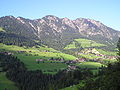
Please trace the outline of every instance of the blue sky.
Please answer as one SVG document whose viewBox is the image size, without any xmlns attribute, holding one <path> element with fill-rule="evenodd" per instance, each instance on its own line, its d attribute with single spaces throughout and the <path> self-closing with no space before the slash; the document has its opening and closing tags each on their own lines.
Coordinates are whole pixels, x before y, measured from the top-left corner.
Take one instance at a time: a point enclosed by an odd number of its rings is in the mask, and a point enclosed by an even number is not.
<svg viewBox="0 0 120 90">
<path fill-rule="evenodd" d="M 36 19 L 41 18 L 47 15 L 54 15 L 60 17 L 60 18 L 67 17 L 73 20 L 73 19 L 80 18 L 88 18 L 93 19 L 99 21 L 100 21 L 106 25 L 113 28 L 117 30 L 120 30 L 120 0 L 0 0 L 0 17 L 8 15 L 12 15 L 16 17 L 20 16 L 23 17 L 31 19 Z"/>
</svg>

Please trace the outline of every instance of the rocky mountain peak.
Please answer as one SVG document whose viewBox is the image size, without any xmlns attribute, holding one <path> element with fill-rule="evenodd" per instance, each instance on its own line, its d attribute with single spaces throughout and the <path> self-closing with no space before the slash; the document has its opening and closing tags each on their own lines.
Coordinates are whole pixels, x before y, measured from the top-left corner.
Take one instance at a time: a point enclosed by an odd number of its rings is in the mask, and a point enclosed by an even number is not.
<svg viewBox="0 0 120 90">
<path fill-rule="evenodd" d="M 67 18 L 63 18 L 62 21 L 62 23 L 68 25 L 68 26 L 73 28 L 76 29 L 76 27 L 73 21 Z"/>
<path fill-rule="evenodd" d="M 16 18 L 14 16 L 10 15 L 9 16 L 5 16 L 5 18 Z"/>
<path fill-rule="evenodd" d="M 17 17 L 16 19 L 20 22 L 24 24 L 25 24 L 24 19 L 21 17 Z"/>
<path fill-rule="evenodd" d="M 51 43 L 51 45 L 54 45 L 55 42 L 58 46 L 59 45 L 58 41 L 65 45 L 65 44 L 70 42 L 73 39 L 83 37 L 94 39 L 99 37 L 99 39 L 114 40 L 114 39 L 119 37 L 120 36 L 120 32 L 108 27 L 100 22 L 90 19 L 82 18 L 78 18 L 75 20 L 69 20 L 71 19 L 64 17 L 66 18 L 59 18 L 55 16 L 51 15 L 48 15 L 40 19 L 38 19 L 32 20 L 20 17 L 14 18 L 16 17 L 11 16 L 7 16 L 3 17 L 0 18 L 0 27 L 2 27 L 9 31 L 10 32 L 18 34 L 16 33 L 20 32 L 18 33 L 24 36 L 25 34 L 27 37 L 38 38 L 45 42 L 46 43 Z"/>
<path fill-rule="evenodd" d="M 89 19 L 87 20 L 94 24 L 98 27 L 101 27 L 105 25 L 100 22 L 101 21 L 92 20 L 94 19 Z"/>
<path fill-rule="evenodd" d="M 59 18 L 55 16 L 51 15 L 48 15 L 42 18 L 42 19 L 51 21 L 55 21 L 54 22 L 58 20 Z"/>
</svg>

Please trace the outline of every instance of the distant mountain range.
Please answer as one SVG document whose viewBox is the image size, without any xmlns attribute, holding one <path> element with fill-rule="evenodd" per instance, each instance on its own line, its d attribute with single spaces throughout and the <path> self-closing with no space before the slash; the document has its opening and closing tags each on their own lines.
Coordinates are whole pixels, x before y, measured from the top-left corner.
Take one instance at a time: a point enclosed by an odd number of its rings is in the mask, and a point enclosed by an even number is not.
<svg viewBox="0 0 120 90">
<path fill-rule="evenodd" d="M 2 17 L 0 19 L 0 27 L 4 29 L 6 31 L 4 32 L 0 32 L 1 35 L 3 35 L 3 37 L 0 38 L 8 37 L 9 36 L 13 38 L 15 34 L 16 38 L 21 37 L 19 38 L 23 37 L 25 42 L 28 38 L 29 39 L 31 43 L 32 42 L 38 41 L 50 47 L 57 49 L 62 49 L 71 42 L 75 39 L 81 38 L 93 40 L 97 42 L 105 44 L 109 46 L 115 47 L 115 44 L 120 36 L 120 31 L 117 31 L 109 27 L 108 27 L 102 23 L 98 21 L 92 20 L 93 19 L 78 18 L 75 20 L 71 20 L 67 18 L 59 18 L 55 16 L 51 15 L 48 15 L 40 19 L 38 19 L 32 20 L 21 17 L 8 16 Z M 5 35 L 4 37 L 3 33 L 5 34 L 9 34 L 10 35 Z M 2 40 L 0 41 L 1 43 L 2 41 Z M 12 33 L 12 37 L 11 35 Z M 33 44 L 34 46 L 34 43 Z"/>
</svg>

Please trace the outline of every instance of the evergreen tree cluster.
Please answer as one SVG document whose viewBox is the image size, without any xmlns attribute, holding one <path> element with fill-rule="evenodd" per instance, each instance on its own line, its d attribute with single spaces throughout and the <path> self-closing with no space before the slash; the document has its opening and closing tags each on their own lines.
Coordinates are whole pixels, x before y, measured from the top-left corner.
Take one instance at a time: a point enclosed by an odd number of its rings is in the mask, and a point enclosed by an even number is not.
<svg viewBox="0 0 120 90">
<path fill-rule="evenodd" d="M 0 32 L 0 43 L 3 43 L 7 45 L 12 45 L 23 46 L 27 46 L 31 47 L 36 45 L 40 45 L 40 43 L 35 42 L 35 41 L 22 36 L 16 34 L 8 33 Z"/>
</svg>

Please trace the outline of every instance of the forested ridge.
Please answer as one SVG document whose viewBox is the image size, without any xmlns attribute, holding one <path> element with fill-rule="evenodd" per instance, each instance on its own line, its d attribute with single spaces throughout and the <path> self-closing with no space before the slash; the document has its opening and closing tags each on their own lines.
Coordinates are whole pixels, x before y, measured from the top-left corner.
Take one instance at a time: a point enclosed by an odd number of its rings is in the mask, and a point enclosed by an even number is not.
<svg viewBox="0 0 120 90">
<path fill-rule="evenodd" d="M 40 46 L 41 45 L 39 41 L 39 43 L 34 41 L 34 40 L 27 38 L 23 36 L 18 35 L 13 33 L 10 33 L 0 32 L 0 43 L 3 43 L 7 45 L 15 45 L 23 47 L 22 46 L 32 47 L 38 45 Z"/>
</svg>

